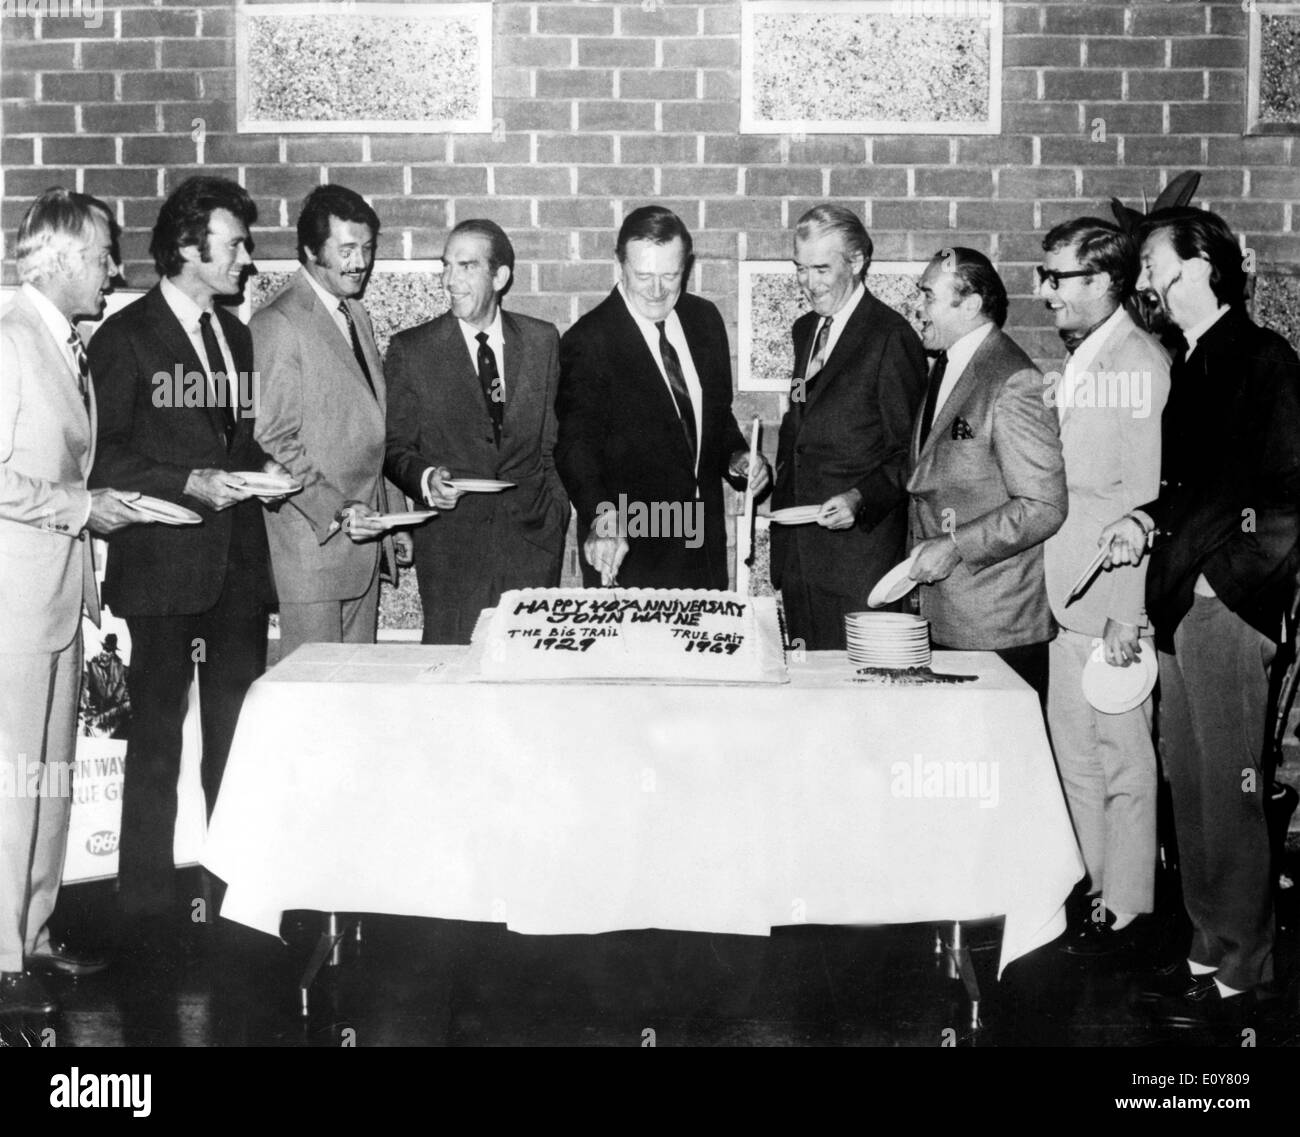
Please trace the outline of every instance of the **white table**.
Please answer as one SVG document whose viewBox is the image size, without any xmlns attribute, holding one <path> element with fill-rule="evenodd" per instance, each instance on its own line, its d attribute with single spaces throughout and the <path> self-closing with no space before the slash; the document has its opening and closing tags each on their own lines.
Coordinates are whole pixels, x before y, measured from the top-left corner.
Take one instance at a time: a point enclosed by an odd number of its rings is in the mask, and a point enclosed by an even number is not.
<svg viewBox="0 0 1300 1137">
<path fill-rule="evenodd" d="M 1035 695 L 1003 662 L 989 653 L 935 653 L 935 670 L 979 675 L 976 682 L 944 687 L 879 687 L 853 683 L 854 668 L 841 653 L 815 653 L 791 662 L 789 685 L 505 684 L 472 681 L 462 648 L 382 644 L 305 646 L 258 681 L 247 695 L 202 860 L 228 884 L 222 915 L 275 935 L 285 909 L 381 913 L 503 923 L 517 933 L 564 934 L 647 928 L 762 935 L 788 924 L 887 924 L 1006 916 L 1001 966 L 1062 933 L 1064 899 L 1083 872 Z"/>
</svg>

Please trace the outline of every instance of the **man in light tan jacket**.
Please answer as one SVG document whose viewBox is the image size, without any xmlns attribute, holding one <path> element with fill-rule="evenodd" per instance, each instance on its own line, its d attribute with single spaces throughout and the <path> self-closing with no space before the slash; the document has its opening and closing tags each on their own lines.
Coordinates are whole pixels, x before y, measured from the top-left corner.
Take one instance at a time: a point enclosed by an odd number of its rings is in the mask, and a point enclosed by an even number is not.
<svg viewBox="0 0 1300 1137">
<path fill-rule="evenodd" d="M 1115 517 L 1156 496 L 1160 487 L 1161 415 L 1170 390 L 1169 358 L 1157 340 L 1136 325 L 1122 305 L 1137 278 L 1137 253 L 1130 239 L 1111 222 L 1085 217 L 1056 226 L 1045 236 L 1037 289 L 1069 350 L 1062 372 L 1049 373 L 1045 395 L 1059 417 L 1069 503 L 1067 520 L 1044 545 L 1048 598 L 1060 630 L 1049 651 L 1048 721 L 1066 798 L 1089 875 L 1090 906 L 1068 938 L 1065 951 L 1084 958 L 1117 957 L 1139 946 L 1144 922 L 1135 918 L 1153 910 L 1157 780 L 1150 697 L 1124 713 L 1103 713 L 1092 706 L 1082 691 L 1083 669 L 1096 654 L 1109 666 L 1128 668 L 1155 659 L 1144 603 L 1145 563 L 1098 574 L 1082 596 L 1067 604 L 1071 586 L 1098 554 L 1100 531 Z"/>
</svg>

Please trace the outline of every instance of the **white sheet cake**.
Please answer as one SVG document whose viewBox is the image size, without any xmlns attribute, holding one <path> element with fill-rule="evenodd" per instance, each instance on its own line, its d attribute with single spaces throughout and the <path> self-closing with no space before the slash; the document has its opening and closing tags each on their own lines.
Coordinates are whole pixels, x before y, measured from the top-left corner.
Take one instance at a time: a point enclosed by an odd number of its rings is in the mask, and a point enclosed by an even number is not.
<svg viewBox="0 0 1300 1137">
<path fill-rule="evenodd" d="M 774 599 L 705 590 L 606 589 L 517 589 L 504 593 L 496 608 L 481 621 L 475 639 L 482 646 L 480 674 L 483 678 L 510 681 L 645 679 L 696 682 L 786 682 L 786 669 Z"/>
</svg>

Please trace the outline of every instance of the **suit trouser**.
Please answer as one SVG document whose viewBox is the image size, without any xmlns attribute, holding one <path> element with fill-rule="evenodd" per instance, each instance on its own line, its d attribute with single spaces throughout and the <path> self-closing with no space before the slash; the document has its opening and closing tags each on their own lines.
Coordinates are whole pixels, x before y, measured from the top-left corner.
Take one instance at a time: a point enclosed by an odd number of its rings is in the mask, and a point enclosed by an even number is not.
<svg viewBox="0 0 1300 1137">
<path fill-rule="evenodd" d="M 461 568 L 446 564 L 432 565 L 422 561 L 420 548 L 417 544 L 415 557 L 417 577 L 423 612 L 422 644 L 469 644 L 482 609 L 495 607 L 504 592 L 516 589 L 556 587 L 560 582 L 561 560 L 558 552 L 549 563 L 535 555 L 530 563 L 513 564 L 506 556 L 494 556 L 490 550 L 477 564 L 467 563 Z"/>
<path fill-rule="evenodd" d="M 82 636 L 79 628 L 71 643 L 59 652 L 0 654 L 0 815 L 0 971 L 23 971 L 23 956 L 44 948 L 49 939 L 48 921 L 56 905 L 63 869 L 69 820 L 82 664 Z"/>
<path fill-rule="evenodd" d="M 174 902 L 173 848 L 183 727 L 194 664 L 198 664 L 202 758 L 202 780 L 209 816 L 216 798 L 243 698 L 249 686 L 264 671 L 266 651 L 266 606 L 247 597 L 239 571 L 230 570 L 218 604 L 203 614 L 183 616 L 130 616 L 125 619 L 132 639 L 128 678 L 133 720 L 125 767 L 119 864 L 119 901 L 123 911 L 133 915 L 165 912 Z"/>
<path fill-rule="evenodd" d="M 1260 763 L 1267 710 L 1268 668 L 1276 651 L 1274 644 L 1227 608 L 1217 597 L 1198 597 L 1174 633 L 1174 653 L 1159 653 L 1162 699 L 1160 727 L 1178 842 L 1184 901 L 1194 932 L 1189 959 L 1217 970 L 1217 978 L 1228 987 L 1244 991 L 1273 979 L 1274 920 L 1271 899 L 1270 852 L 1264 809 L 1266 787 Z"/>
<path fill-rule="evenodd" d="M 280 659 L 284 659 L 297 648 L 308 643 L 374 643 L 376 637 L 379 594 L 378 564 L 365 593 L 355 599 L 308 602 L 281 602 L 279 606 L 279 625 Z"/>
<path fill-rule="evenodd" d="M 1152 734 L 1152 701 L 1149 697 L 1139 708 L 1120 714 L 1105 714 L 1092 707 L 1082 692 L 1082 675 L 1097 639 L 1062 628 L 1049 647 L 1048 720 L 1052 744 L 1078 842 L 1090 877 L 1092 894 L 1100 894 L 1112 911 L 1136 915 L 1153 911 L 1156 850 L 1157 769 Z M 1154 652 L 1151 640 L 1142 640 L 1143 651 Z"/>
<path fill-rule="evenodd" d="M 805 574 L 801 556 L 796 545 L 788 557 L 780 588 L 786 624 L 786 632 L 792 645 L 815 651 L 830 650 L 844 651 L 847 645 L 845 617 L 848 613 L 868 610 L 867 599 L 875 581 L 864 581 L 864 589 L 860 594 L 848 595 L 826 589 L 816 584 Z M 901 610 L 899 605 L 891 605 L 879 610 L 888 612 Z"/>
</svg>

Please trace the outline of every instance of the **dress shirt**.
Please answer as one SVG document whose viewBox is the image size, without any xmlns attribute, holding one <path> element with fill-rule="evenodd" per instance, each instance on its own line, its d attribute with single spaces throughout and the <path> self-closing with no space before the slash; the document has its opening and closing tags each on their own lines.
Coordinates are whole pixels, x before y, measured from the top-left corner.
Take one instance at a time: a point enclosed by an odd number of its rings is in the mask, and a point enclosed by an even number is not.
<svg viewBox="0 0 1300 1137">
<path fill-rule="evenodd" d="M 479 343 L 477 337 L 481 331 L 486 331 L 488 336 L 487 342 L 495 357 L 502 395 L 506 396 L 506 372 L 501 311 L 498 306 L 491 323 L 486 329 L 480 329 L 458 318 L 457 322 L 477 376 Z"/>
<path fill-rule="evenodd" d="M 340 304 L 344 302 L 342 298 L 334 295 L 325 289 L 314 276 L 304 267 L 303 271 L 309 283 L 319 298 L 341 334 L 350 351 L 352 350 L 352 339 L 346 318 L 340 310 Z"/>
<path fill-rule="evenodd" d="M 488 336 L 487 343 L 495 356 L 501 392 L 504 398 L 506 390 L 504 344 L 501 311 L 498 305 L 491 323 L 486 329 L 480 329 L 469 323 L 458 318 L 457 323 L 466 345 L 476 377 L 478 373 L 478 359 L 479 343 L 477 337 L 481 331 L 486 331 Z M 421 487 L 427 503 L 431 490 L 431 482 L 436 468 L 431 466 L 424 471 L 421 481 Z"/>
<path fill-rule="evenodd" d="M 695 417 L 697 438 L 702 439 L 703 426 L 702 409 L 702 388 L 696 368 L 677 313 L 673 309 L 664 320 L 666 337 L 677 353 Z M 658 368 L 674 408 L 676 404 L 659 349 L 659 332 L 655 322 L 640 315 L 632 306 L 620 281 L 617 289 L 645 341 Z M 695 471 L 698 475 L 698 445 L 697 447 Z"/>
<path fill-rule="evenodd" d="M 846 302 L 830 316 L 831 322 L 823 359 L 823 367 L 830 358 L 845 326 L 865 295 L 865 287 L 858 281 Z M 814 331 L 812 344 L 815 348 L 817 334 L 827 317 L 821 317 Z M 810 357 L 804 361 L 805 367 L 811 362 L 812 349 L 810 346 Z"/>
<path fill-rule="evenodd" d="M 1058 418 L 1063 421 L 1067 409 L 1073 405 L 1076 389 L 1081 378 L 1087 375 L 1104 342 L 1120 323 L 1125 310 L 1120 306 L 1100 325 L 1092 331 L 1073 353 L 1068 356 L 1056 401 Z"/>
<path fill-rule="evenodd" d="M 965 334 L 947 349 L 947 368 L 935 402 L 934 416 L 936 420 L 946 400 L 957 383 L 979 346 L 993 329 L 995 325 L 990 321 Z"/>
<path fill-rule="evenodd" d="M 80 383 L 80 365 L 69 339 L 70 334 L 76 328 L 67 317 L 63 315 L 53 302 L 30 283 L 24 283 L 20 287 L 36 309 L 59 346 L 59 350 L 69 365 L 74 377 Z"/>
<path fill-rule="evenodd" d="M 209 380 L 209 394 L 215 401 L 213 406 L 220 406 L 225 398 L 233 399 L 232 412 L 237 420 L 241 412 L 238 402 L 238 378 L 231 351 L 227 342 L 220 322 L 210 301 L 208 307 L 203 308 L 171 282 L 170 278 L 164 278 L 161 283 L 161 295 L 184 329 Z M 227 376 L 228 391 L 225 396 L 219 395 L 212 375 L 208 370 L 208 356 L 203 343 L 199 321 L 204 310 L 213 314 L 210 324 L 220 348 Z"/>
</svg>

